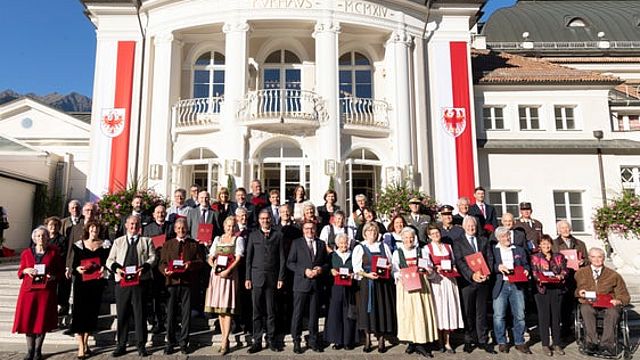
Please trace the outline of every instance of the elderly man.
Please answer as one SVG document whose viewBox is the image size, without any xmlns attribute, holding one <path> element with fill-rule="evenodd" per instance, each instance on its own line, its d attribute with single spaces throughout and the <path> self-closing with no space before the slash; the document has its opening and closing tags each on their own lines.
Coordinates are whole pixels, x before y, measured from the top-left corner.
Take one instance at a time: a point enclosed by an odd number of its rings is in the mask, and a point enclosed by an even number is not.
<svg viewBox="0 0 640 360">
<path fill-rule="evenodd" d="M 615 356 L 616 332 L 622 306 L 630 303 L 630 297 L 623 279 L 617 272 L 604 266 L 605 252 L 599 248 L 591 248 L 588 254 L 590 265 L 582 268 L 576 272 L 575 277 L 577 287 L 575 293 L 580 303 L 580 311 L 584 320 L 586 350 L 591 353 L 597 352 L 599 346 L 601 351 L 606 355 Z M 604 313 L 604 320 L 602 334 L 599 343 L 596 331 L 596 315 L 599 311 Z M 593 306 L 593 295 L 597 297 L 607 297 L 605 302 L 613 306 L 608 308 L 597 308 Z"/>
<path fill-rule="evenodd" d="M 493 272 L 497 275 L 492 293 L 493 303 L 493 328 L 500 353 L 508 353 L 509 349 L 506 339 L 506 314 L 507 306 L 510 307 L 513 321 L 512 332 L 516 350 L 525 354 L 532 354 L 525 342 L 524 335 L 526 328 L 524 310 L 525 305 L 524 291 L 529 282 L 510 282 L 508 276 L 514 272 L 515 267 L 522 267 L 526 276 L 528 276 L 530 269 L 525 251 L 522 247 L 512 245 L 511 238 L 511 230 L 504 226 L 500 226 L 494 232 L 497 242 L 493 249 Z"/>
<path fill-rule="evenodd" d="M 255 206 L 255 212 L 258 212 L 269 204 L 268 197 L 266 193 L 262 191 L 262 185 L 260 180 L 255 179 L 250 183 L 251 193 L 246 195 L 246 201 Z"/>
<path fill-rule="evenodd" d="M 106 262 L 107 267 L 114 273 L 116 282 L 115 291 L 117 319 L 117 344 L 112 356 L 117 357 L 125 354 L 128 339 L 129 321 L 132 311 L 134 320 L 138 354 L 143 357 L 148 355 L 146 349 L 147 332 L 143 302 L 143 291 L 147 281 L 151 280 L 151 269 L 156 261 L 155 249 L 150 237 L 140 237 L 140 218 L 134 215 L 129 215 L 125 221 L 126 234 L 115 239 Z M 130 276 L 137 276 L 139 283 L 134 285 L 125 286 L 125 278 Z"/>
<path fill-rule="evenodd" d="M 463 221 L 465 217 L 469 215 L 469 209 L 471 204 L 469 198 L 465 196 L 459 198 L 458 203 L 457 201 L 458 212 L 457 214 L 453 216 L 453 224 L 462 226 Z M 478 220 L 477 217 L 476 220 Z"/>
<path fill-rule="evenodd" d="M 210 203 L 210 194 L 206 191 L 201 191 L 198 195 L 198 207 L 192 209 L 188 218 L 187 217 L 190 231 L 190 235 L 192 239 L 200 240 L 212 243 L 215 235 L 220 233 L 221 229 L 217 229 L 216 227 L 219 223 L 218 216 L 218 212 L 211 208 Z M 200 224 L 209 224 L 213 225 L 213 230 L 210 238 L 204 239 L 198 239 L 198 233 Z"/>
<path fill-rule="evenodd" d="M 147 225 L 153 221 L 152 217 L 147 214 L 143 213 L 142 205 L 143 201 L 143 197 L 140 195 L 135 195 L 131 201 L 132 211 L 131 215 L 135 215 L 141 218 L 141 225 L 143 229 Z M 116 233 L 116 237 L 119 237 L 125 234 L 125 223 L 124 218 L 120 224 Z"/>
<path fill-rule="evenodd" d="M 230 208 L 231 208 L 232 213 L 236 213 L 236 210 L 240 208 L 246 210 L 247 216 L 247 224 L 249 228 L 253 228 L 256 223 L 257 211 L 258 213 L 257 207 L 251 203 L 247 199 L 247 194 L 246 189 L 241 187 L 236 190 L 235 195 L 235 202 L 232 203 Z"/>
<path fill-rule="evenodd" d="M 519 247 L 523 248 L 524 250 L 528 250 L 527 246 L 527 242 L 525 234 L 523 230 L 519 228 L 514 228 L 514 216 L 510 213 L 504 213 L 501 219 L 501 225 L 508 230 L 512 244 Z M 499 240 L 495 234 L 492 234 L 490 238 L 492 245 L 498 244 Z"/>
<path fill-rule="evenodd" d="M 185 189 L 179 188 L 174 191 L 174 199 L 173 204 L 167 211 L 167 215 L 166 219 L 172 223 L 174 223 L 177 217 L 183 217 L 188 218 L 192 207 L 188 206 L 185 202 L 187 193 Z"/>
<path fill-rule="evenodd" d="M 61 224 L 61 234 L 65 237 L 66 245 L 61 251 L 65 252 L 61 255 L 66 257 L 70 246 L 76 241 L 81 239 L 84 231 L 84 223 L 81 216 L 81 203 L 77 200 L 71 200 L 68 205 L 69 216 L 62 219 Z M 71 290 L 70 269 L 68 269 L 66 278 L 60 280 L 58 288 L 58 295 L 59 315 L 62 316 L 67 315 L 70 307 L 69 302 L 70 292 Z"/>
<path fill-rule="evenodd" d="M 522 228 L 525 232 L 525 234 L 527 241 L 532 243 L 537 248 L 540 239 L 543 234 L 543 226 L 541 222 L 531 217 L 532 211 L 532 207 L 530 202 L 521 202 L 519 205 L 520 216 L 514 225 L 514 228 Z"/>
<path fill-rule="evenodd" d="M 481 254 L 488 267 L 493 263 L 493 253 L 490 248 L 489 242 L 486 238 L 477 236 L 477 221 L 475 217 L 467 216 L 463 222 L 464 235 L 452 241 L 456 267 L 462 276 L 458 282 L 462 299 L 462 309 L 465 319 L 465 340 L 464 351 L 468 353 L 473 352 L 474 344 L 491 354 L 496 354 L 488 342 L 487 326 L 486 321 L 488 295 L 490 291 L 489 276 L 484 275 L 479 271 L 474 272 L 466 262 L 465 257 L 477 253 Z"/>
<path fill-rule="evenodd" d="M 362 225 L 365 222 L 364 217 L 364 210 L 367 205 L 367 197 L 363 194 L 359 194 L 355 196 L 356 208 L 352 213 L 347 222 L 348 227 L 352 229 L 354 233 L 357 231 L 358 227 Z"/>
</svg>

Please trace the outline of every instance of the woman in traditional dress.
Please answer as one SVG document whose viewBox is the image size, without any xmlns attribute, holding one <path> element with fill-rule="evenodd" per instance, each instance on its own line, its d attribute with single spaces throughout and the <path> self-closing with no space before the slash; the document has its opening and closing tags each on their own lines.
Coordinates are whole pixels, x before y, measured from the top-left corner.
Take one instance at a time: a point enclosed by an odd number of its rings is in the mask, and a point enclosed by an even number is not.
<svg viewBox="0 0 640 360">
<path fill-rule="evenodd" d="M 218 314 L 221 330 L 222 337 L 219 352 L 223 355 L 227 354 L 229 350 L 229 337 L 231 329 L 231 324 L 232 316 L 238 313 L 236 294 L 238 285 L 238 274 L 236 269 L 244 253 L 244 242 L 242 238 L 234 235 L 234 229 L 236 224 L 235 217 L 229 216 L 223 222 L 224 230 L 224 234 L 215 238 L 210 249 L 208 259 L 208 263 L 212 267 L 209 286 L 206 293 L 205 312 L 214 313 Z M 218 273 L 216 273 L 218 262 L 224 255 L 227 259 L 227 265 L 225 269 Z"/>
<path fill-rule="evenodd" d="M 409 342 L 406 352 L 410 354 L 414 352 L 426 357 L 434 357 L 425 345 L 438 339 L 437 322 L 433 302 L 431 285 L 423 276 L 419 275 L 421 287 L 414 290 L 407 289 L 403 282 L 401 269 L 412 268 L 417 272 L 419 258 L 427 258 L 426 254 L 422 252 L 417 243 L 415 229 L 406 226 L 401 232 L 402 240 L 402 246 L 398 247 L 394 253 L 392 261 L 394 276 L 396 283 L 396 306 L 398 317 L 398 340 Z M 434 272 L 429 261 L 429 265 L 425 268 L 427 276 L 432 276 Z"/>
<path fill-rule="evenodd" d="M 332 284 L 331 295 L 325 333 L 325 340 L 329 343 L 333 343 L 333 349 L 337 350 L 344 347 L 347 350 L 352 350 L 354 346 L 356 322 L 354 290 L 352 288 L 353 284 L 349 286 Z M 340 268 L 348 269 L 349 273 L 348 278 L 350 282 L 353 274 L 351 254 L 349 247 L 350 241 L 346 234 L 342 233 L 336 236 L 335 241 L 336 248 L 331 255 L 331 273 L 334 277 L 340 275 Z"/>
<path fill-rule="evenodd" d="M 17 301 L 12 333 L 26 333 L 27 347 L 27 355 L 23 358 L 27 360 L 42 360 L 42 346 L 46 333 L 57 327 L 57 299 L 56 294 L 57 280 L 64 276 L 64 265 L 58 253 L 58 247 L 49 244 L 49 234 L 47 228 L 39 226 L 31 233 L 32 245 L 22 252 L 18 272 L 18 277 L 23 280 L 20 289 Z"/>
<path fill-rule="evenodd" d="M 464 322 L 461 307 L 460 295 L 455 277 L 449 277 L 443 275 L 454 274 L 457 270 L 454 265 L 455 261 L 451 245 L 442 243 L 441 229 L 434 225 L 429 225 L 427 232 L 430 242 L 424 249 L 425 253 L 428 255 L 436 270 L 435 274 L 429 279 L 433 293 L 433 297 L 435 301 L 435 309 L 441 344 L 440 352 L 456 353 L 450 343 L 450 333 L 457 329 L 464 328 Z M 441 268 L 442 260 L 447 261 L 451 264 L 451 271 L 448 273 Z"/>
<path fill-rule="evenodd" d="M 402 216 L 398 214 L 393 217 L 387 229 L 389 231 L 383 235 L 383 243 L 387 245 L 390 249 L 392 253 L 399 247 L 402 243 L 401 231 L 407 226 L 406 220 Z"/>
<path fill-rule="evenodd" d="M 376 270 L 384 268 L 376 266 L 374 259 L 386 259 L 389 272 L 392 253 L 389 248 L 379 240 L 379 225 L 373 221 L 365 224 L 363 228 L 364 240 L 353 249 L 352 260 L 354 273 L 362 278 L 356 298 L 358 315 L 357 320 L 357 327 L 365 333 L 365 343 L 363 351 L 368 353 L 372 351 L 370 335 L 372 332 L 378 339 L 378 352 L 382 353 L 386 352 L 385 337 L 393 336 L 397 331 L 395 297 L 393 281 L 390 276 L 380 276 Z"/>
<path fill-rule="evenodd" d="M 97 329 L 97 322 L 104 289 L 106 285 L 106 273 L 105 266 L 111 246 L 110 242 L 99 238 L 100 224 L 96 221 L 88 221 L 84 226 L 84 240 L 77 241 L 72 247 L 71 260 L 74 277 L 73 286 L 73 293 L 74 305 L 72 309 L 72 318 L 70 331 L 76 334 L 78 345 L 78 359 L 83 359 L 93 354 L 88 346 L 88 340 L 89 334 Z M 84 280 L 82 275 L 96 274 L 96 278 L 91 280 Z"/>
</svg>

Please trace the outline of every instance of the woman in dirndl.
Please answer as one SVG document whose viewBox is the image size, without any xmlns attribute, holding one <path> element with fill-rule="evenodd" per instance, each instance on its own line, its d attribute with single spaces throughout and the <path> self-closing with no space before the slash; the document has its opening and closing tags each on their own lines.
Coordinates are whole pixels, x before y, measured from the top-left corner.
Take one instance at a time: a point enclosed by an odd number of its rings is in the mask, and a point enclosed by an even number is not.
<svg viewBox="0 0 640 360">
<path fill-rule="evenodd" d="M 425 345 L 435 341 L 439 338 L 432 295 L 432 290 L 428 280 L 421 275 L 419 277 L 421 287 L 414 290 L 408 289 L 403 281 L 401 269 L 414 268 L 418 273 L 418 258 L 428 259 L 418 245 L 415 229 L 406 226 L 400 233 L 403 241 L 402 246 L 398 247 L 394 253 L 392 261 L 394 276 L 396 283 L 396 305 L 398 317 L 398 339 L 409 343 L 406 350 L 407 354 L 415 352 L 425 357 L 434 357 Z M 426 276 L 432 276 L 434 272 L 429 260 L 428 265 L 424 268 Z"/>
<path fill-rule="evenodd" d="M 435 303 L 435 307 L 441 345 L 440 351 L 452 354 L 456 352 L 450 344 L 450 333 L 457 329 L 464 328 L 464 322 L 461 309 L 461 303 L 456 278 L 444 275 L 455 273 L 455 261 L 451 245 L 442 243 L 441 229 L 434 225 L 429 225 L 427 232 L 430 242 L 424 249 L 430 258 L 436 270 L 435 274 L 430 279 L 431 286 Z M 443 272 L 441 265 L 443 260 L 450 261 L 452 272 Z"/>
<path fill-rule="evenodd" d="M 325 340 L 329 343 L 333 343 L 333 349 L 337 350 L 344 347 L 347 350 L 352 350 L 354 346 L 356 322 L 354 290 L 352 288 L 353 284 L 349 286 L 333 284 L 331 291 L 331 295 L 327 319 L 327 324 L 325 332 Z M 341 268 L 346 268 L 349 272 L 348 281 L 351 282 L 353 269 L 352 265 L 351 252 L 349 249 L 349 240 L 346 234 L 343 233 L 336 236 L 335 240 L 336 250 L 331 253 L 331 270 L 332 276 L 340 276 L 339 272 Z"/>
<path fill-rule="evenodd" d="M 354 248 L 352 258 L 354 273 L 362 278 L 356 295 L 357 317 L 357 327 L 365 333 L 365 343 L 363 351 L 368 353 L 372 351 L 370 336 L 372 332 L 378 339 L 378 352 L 382 353 L 386 352 L 385 337 L 395 335 L 397 327 L 394 284 L 390 276 L 379 275 L 373 259 L 385 258 L 390 269 L 391 252 L 389 248 L 379 240 L 379 225 L 375 222 L 368 222 L 363 227 L 364 240 Z"/>
<path fill-rule="evenodd" d="M 229 350 L 229 337 L 231 330 L 231 324 L 232 316 L 238 314 L 237 301 L 236 297 L 238 286 L 238 274 L 236 269 L 244 252 L 244 242 L 242 238 L 238 236 L 234 236 L 234 231 L 236 223 L 234 216 L 229 216 L 223 221 L 224 234 L 215 238 L 210 249 L 207 261 L 212 268 L 209 285 L 207 289 L 205 303 L 205 312 L 218 314 L 221 330 L 221 344 L 219 350 L 222 355 L 226 355 Z M 227 268 L 216 274 L 216 268 L 219 260 L 223 256 L 227 256 Z"/>
</svg>

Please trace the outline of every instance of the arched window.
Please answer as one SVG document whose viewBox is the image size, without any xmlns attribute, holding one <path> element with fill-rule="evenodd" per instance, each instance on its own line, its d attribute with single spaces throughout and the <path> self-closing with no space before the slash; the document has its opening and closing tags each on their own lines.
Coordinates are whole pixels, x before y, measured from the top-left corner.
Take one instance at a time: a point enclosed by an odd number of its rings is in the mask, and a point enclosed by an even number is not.
<svg viewBox="0 0 640 360">
<path fill-rule="evenodd" d="M 222 53 L 214 51 L 209 51 L 202 54 L 196 61 L 193 68 L 193 98 L 199 98 L 218 97 L 223 96 L 224 92 L 225 70 L 225 57 Z"/>
<path fill-rule="evenodd" d="M 263 71 L 263 89 L 290 89 L 299 90 L 301 87 L 301 60 L 296 54 L 288 50 L 281 49 L 273 52 L 266 58 Z"/>
<path fill-rule="evenodd" d="M 566 20 L 566 26 L 569 27 L 585 27 L 587 26 L 587 22 L 582 18 L 578 17 L 567 17 Z"/>
<path fill-rule="evenodd" d="M 348 97 L 369 98 L 373 98 L 372 77 L 372 68 L 371 63 L 367 57 L 358 52 L 353 51 L 343 54 L 339 59 L 340 98 Z"/>
</svg>

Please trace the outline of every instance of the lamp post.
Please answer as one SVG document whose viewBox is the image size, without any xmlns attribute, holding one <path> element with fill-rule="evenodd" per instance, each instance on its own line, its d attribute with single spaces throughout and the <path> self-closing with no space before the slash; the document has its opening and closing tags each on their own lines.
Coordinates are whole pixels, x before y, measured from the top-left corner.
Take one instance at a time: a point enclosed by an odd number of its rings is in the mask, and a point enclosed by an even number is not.
<svg viewBox="0 0 640 360">
<path fill-rule="evenodd" d="M 603 164 L 602 156 L 601 141 L 603 137 L 603 130 L 596 130 L 592 132 L 594 137 L 597 141 L 597 153 L 599 173 L 601 195 L 603 207 L 607 205 L 605 182 Z"/>
</svg>

